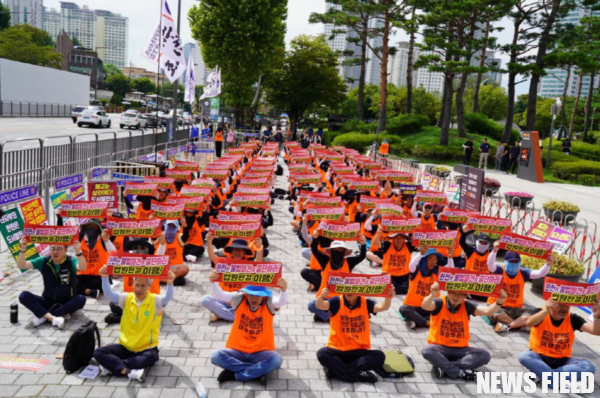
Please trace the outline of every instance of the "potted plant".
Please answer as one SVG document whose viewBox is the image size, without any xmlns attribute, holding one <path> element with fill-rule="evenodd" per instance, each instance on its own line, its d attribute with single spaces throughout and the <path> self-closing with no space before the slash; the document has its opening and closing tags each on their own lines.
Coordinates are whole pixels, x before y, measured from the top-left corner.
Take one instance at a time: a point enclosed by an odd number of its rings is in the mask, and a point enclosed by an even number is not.
<svg viewBox="0 0 600 398">
<path fill-rule="evenodd" d="M 432 174 L 440 178 L 444 179 L 448 178 L 453 169 L 443 166 L 438 166 L 431 169 L 431 174 Z"/>
<path fill-rule="evenodd" d="M 570 202 L 564 201 L 551 200 L 546 202 L 542 204 L 546 217 L 550 218 L 550 222 L 559 222 L 562 224 L 567 224 L 570 222 L 575 221 L 580 210 L 578 206 Z"/>
<path fill-rule="evenodd" d="M 483 190 L 485 196 L 492 196 L 496 194 L 501 186 L 501 184 L 498 180 L 490 178 L 484 178 Z"/>
<path fill-rule="evenodd" d="M 508 192 L 504 194 L 507 201 L 511 207 L 516 207 L 521 209 L 525 209 L 529 204 L 533 202 L 534 196 L 528 193 L 524 192 Z"/>
<path fill-rule="evenodd" d="M 547 277 L 559 279 L 572 282 L 579 282 L 584 272 L 584 267 L 576 260 L 567 258 L 566 256 L 555 253 L 553 253 L 554 258 L 554 262 L 547 276 Z M 545 264 L 545 260 L 522 255 L 521 259 L 523 267 L 529 268 L 534 270 L 539 269 Z M 545 277 L 531 280 L 532 286 L 532 291 L 539 293 L 543 292 Z"/>
</svg>

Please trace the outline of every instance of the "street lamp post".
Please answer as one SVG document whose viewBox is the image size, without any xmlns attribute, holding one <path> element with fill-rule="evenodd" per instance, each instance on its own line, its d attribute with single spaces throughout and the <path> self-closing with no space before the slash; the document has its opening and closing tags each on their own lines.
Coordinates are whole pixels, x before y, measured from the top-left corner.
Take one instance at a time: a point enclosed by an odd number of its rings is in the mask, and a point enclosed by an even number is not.
<svg viewBox="0 0 600 398">
<path fill-rule="evenodd" d="M 552 106 L 551 108 L 552 120 L 551 124 L 549 144 L 547 157 L 546 168 L 547 169 L 549 169 L 551 152 L 552 148 L 552 144 L 554 132 L 554 128 L 556 116 L 560 113 L 561 106 L 561 102 L 560 98 L 556 98 L 555 102 Z"/>
</svg>

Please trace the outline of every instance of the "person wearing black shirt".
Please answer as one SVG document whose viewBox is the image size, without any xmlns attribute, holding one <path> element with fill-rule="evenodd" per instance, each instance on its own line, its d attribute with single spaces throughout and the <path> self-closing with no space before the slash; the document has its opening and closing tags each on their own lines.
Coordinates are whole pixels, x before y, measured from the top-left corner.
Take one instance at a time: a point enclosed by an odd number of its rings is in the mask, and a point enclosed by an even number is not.
<svg viewBox="0 0 600 398">
<path fill-rule="evenodd" d="M 519 141 L 516 141 L 514 146 L 511 148 L 510 155 L 510 163 L 506 170 L 506 173 L 509 174 L 511 166 L 512 166 L 512 173 L 515 173 L 515 168 L 518 164 L 519 157 L 521 152 L 521 147 L 520 149 Z"/>
<path fill-rule="evenodd" d="M 562 146 L 562 152 L 568 155 L 570 154 L 571 143 L 569 139 L 567 138 L 563 141 Z"/>
<path fill-rule="evenodd" d="M 469 165 L 471 160 L 471 156 L 473 151 L 473 139 L 471 136 L 468 141 L 464 144 L 463 143 L 464 153 L 464 157 L 463 164 L 465 165 Z"/>
</svg>

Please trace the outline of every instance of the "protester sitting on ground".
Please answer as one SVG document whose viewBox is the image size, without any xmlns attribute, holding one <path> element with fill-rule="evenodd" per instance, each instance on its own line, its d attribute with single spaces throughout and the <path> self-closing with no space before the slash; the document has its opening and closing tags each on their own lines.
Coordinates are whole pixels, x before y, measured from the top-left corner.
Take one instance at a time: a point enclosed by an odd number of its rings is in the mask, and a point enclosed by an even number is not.
<svg viewBox="0 0 600 398">
<path fill-rule="evenodd" d="M 401 233 L 388 233 L 383 242 L 382 239 L 384 236 L 383 228 L 379 226 L 373 240 L 371 248 L 376 251 L 369 251 L 366 256 L 373 263 L 382 266 L 382 273 L 391 275 L 396 294 L 407 294 L 409 285 L 409 265 L 411 258 L 411 253 L 415 250 L 411 243 L 408 235 Z"/>
<path fill-rule="evenodd" d="M 203 212 L 200 214 L 200 210 L 186 209 L 183 216 L 180 221 L 182 226 L 182 234 L 185 234 L 187 229 L 188 238 L 184 247 L 183 248 L 183 257 L 188 261 L 194 263 L 204 254 L 205 250 L 203 241 L 209 216 L 208 212 Z"/>
<path fill-rule="evenodd" d="M 163 225 L 164 229 L 164 234 L 166 245 L 165 255 L 168 255 L 170 259 L 169 262 L 170 269 L 175 275 L 174 286 L 184 286 L 187 282 L 185 277 L 189 272 L 189 267 L 184 264 L 183 249 L 188 241 L 188 231 L 185 229 L 183 233 L 179 233 L 180 229 L 179 220 L 165 220 Z M 157 249 L 160 243 L 158 239 L 157 239 L 152 242 Z"/>
<path fill-rule="evenodd" d="M 535 309 L 532 315 L 526 321 L 527 326 L 531 328 L 529 346 L 530 350 L 522 352 L 519 356 L 520 363 L 531 372 L 535 373 L 538 381 L 542 380 L 543 372 L 562 372 L 567 373 L 568 385 L 563 386 L 569 389 L 573 388 L 575 383 L 581 379 L 581 374 L 585 372 L 595 373 L 595 365 L 585 358 L 575 358 L 571 356 L 575 338 L 575 330 L 597 336 L 600 336 L 600 304 L 596 303 L 592 306 L 593 323 L 589 323 L 583 318 L 576 314 L 570 312 L 571 306 L 559 303 L 551 297 L 546 303 L 546 307 Z M 572 379 L 573 371 L 576 375 L 577 380 Z M 560 383 L 561 390 L 564 383 Z"/>
<path fill-rule="evenodd" d="M 26 238 L 22 237 L 20 241 L 20 252 L 17 261 L 17 265 L 20 270 L 37 269 L 42 275 L 44 289 L 41 297 L 25 290 L 19 296 L 19 302 L 34 314 L 32 322 L 35 328 L 47 321 L 51 321 L 52 325 L 60 329 L 64 328 L 66 319 L 74 312 L 83 308 L 87 299 L 81 294 L 75 294 L 75 286 L 77 282 L 76 275 L 78 271 L 85 271 L 87 267 L 86 259 L 82 255 L 80 242 L 74 242 L 75 257 L 67 256 L 67 246 L 57 245 L 51 245 L 49 249 L 50 253 L 48 256 L 41 256 L 26 262 L 26 249 L 29 244 Z"/>
<path fill-rule="evenodd" d="M 449 250 L 450 257 L 446 258 L 435 250 L 423 245 L 409 264 L 409 270 L 410 274 L 408 291 L 400 310 L 401 315 L 407 320 L 407 325 L 410 329 L 414 329 L 418 327 L 430 327 L 430 311 L 425 310 L 421 307 L 423 300 L 430 292 L 430 288 L 434 283 L 438 281 L 438 271 L 440 266 L 445 266 L 450 268 L 454 267 L 452 256 L 453 250 Z"/>
<path fill-rule="evenodd" d="M 266 385 L 268 373 L 280 368 L 283 361 L 282 357 L 276 352 L 273 323 L 273 319 L 278 309 L 282 308 L 287 303 L 287 281 L 283 278 L 279 279 L 278 284 L 280 291 L 279 297 L 273 297 L 272 292 L 263 286 L 247 285 L 236 293 L 224 292 L 216 281 L 217 273 L 212 270 L 209 276 L 215 297 L 231 306 L 235 312 L 235 317 L 225 348 L 214 351 L 211 355 L 211 361 L 214 365 L 224 369 L 217 378 L 218 382 L 258 380 L 262 385 Z"/>
<path fill-rule="evenodd" d="M 467 294 L 449 291 L 447 296 L 439 298 L 439 285 L 437 281 L 431 286 L 430 293 L 423 301 L 421 308 L 431 313 L 430 327 L 428 337 L 428 345 L 422 349 L 422 356 L 433 365 L 431 373 L 435 378 L 440 379 L 446 375 L 452 379 L 460 378 L 472 381 L 476 380 L 476 374 L 474 370 L 490 362 L 491 357 L 488 351 L 469 346 L 470 337 L 469 324 L 471 316 L 491 316 L 496 313 L 507 297 L 506 291 L 502 290 L 501 295 L 496 304 L 492 304 L 485 306 L 478 306 L 466 300 Z"/>
<path fill-rule="evenodd" d="M 312 251 L 310 247 L 302 249 L 302 256 L 310 262 L 308 268 L 303 268 L 300 272 L 301 277 L 308 282 L 310 291 L 317 291 L 321 285 L 322 281 L 321 272 L 321 267 L 317 259 L 312 255 Z M 313 241 L 312 233 L 317 229 L 319 222 L 317 221 L 308 221 L 308 216 L 305 215 L 303 219 L 302 230 L 302 236 L 307 245 L 310 246 Z M 325 249 L 331 245 L 332 241 L 331 239 L 320 236 L 316 239 L 318 242 L 318 249 L 325 254 Z"/>
<path fill-rule="evenodd" d="M 360 263 L 366 258 L 366 240 L 363 234 L 359 236 L 358 241 L 360 248 L 360 253 L 355 256 L 350 256 L 353 250 L 347 246 L 344 241 L 333 241 L 329 247 L 325 248 L 325 254 L 319 250 L 319 243 L 317 239 L 319 236 L 319 231 L 314 231 L 311 246 L 312 253 L 318 262 L 321 268 L 321 284 L 316 297 L 318 298 L 321 294 L 322 290 L 326 288 L 330 271 L 336 271 L 350 273 Z M 328 322 L 330 317 L 329 312 L 321 310 L 316 307 L 316 300 L 311 300 L 308 305 L 308 310 L 313 313 L 315 322 Z"/>
<path fill-rule="evenodd" d="M 402 206 L 403 210 L 403 214 L 407 215 L 412 213 L 412 208 L 414 204 L 414 196 L 412 195 L 404 195 L 400 196 L 397 200 L 398 205 Z M 400 203 L 398 203 L 399 198 Z"/>
<path fill-rule="evenodd" d="M 455 245 L 453 257 L 454 267 L 457 268 L 464 269 L 466 264 L 465 258 L 463 255 L 463 251 L 461 244 Z M 459 242 L 462 236 L 462 224 L 438 221 L 438 229 L 443 229 L 451 231 L 457 230 L 457 238 Z M 438 248 L 437 251 L 445 257 L 448 257 L 448 248 Z"/>
<path fill-rule="evenodd" d="M 432 213 L 433 209 L 433 204 L 429 203 L 425 203 L 423 206 L 423 213 L 417 211 L 417 202 L 414 202 L 411 209 L 411 213 L 412 217 L 421 219 L 421 228 L 428 229 L 436 229 L 437 219 L 437 215 Z"/>
<path fill-rule="evenodd" d="M 100 366 L 100 375 L 105 376 L 110 374 L 117 375 L 127 375 L 129 379 L 144 382 L 150 366 L 157 362 L 159 358 L 158 348 L 160 327 L 164 307 L 172 300 L 174 292 L 173 285 L 175 278 L 173 271 L 169 271 L 167 281 L 167 290 L 165 295 L 161 296 L 149 292 L 152 283 L 151 279 L 136 277 L 134 283 L 134 291 L 130 293 L 117 293 L 112 290 L 108 278 L 108 271 L 106 265 L 99 270 L 102 281 L 105 296 L 112 302 L 123 309 L 123 315 L 120 326 L 119 343 L 97 348 L 94 352 L 94 357 Z"/>
<path fill-rule="evenodd" d="M 254 260 L 258 262 L 263 261 L 263 255 L 262 240 L 259 238 L 254 241 L 256 252 L 256 258 L 254 258 L 254 254 L 248 246 L 247 240 L 241 239 L 234 239 L 232 243 L 224 248 L 224 257 L 236 260 Z M 202 297 L 201 302 L 204 307 L 210 311 L 209 322 L 215 322 L 221 319 L 228 321 L 234 321 L 235 317 L 235 309 L 226 301 L 218 299 L 216 296 L 207 294 Z M 206 237 L 207 239 L 207 253 L 213 267 L 219 261 L 213 246 L 214 235 L 209 232 Z M 240 283 L 219 282 L 220 289 L 226 292 L 236 292 L 243 287 Z"/>
<path fill-rule="evenodd" d="M 495 328 L 496 333 L 506 332 L 512 329 L 518 329 L 524 327 L 528 318 L 533 312 L 533 307 L 524 303 L 524 295 L 525 283 L 530 280 L 542 278 L 548 274 L 554 260 L 552 254 L 548 257 L 543 267 L 538 270 L 533 270 L 521 267 L 521 258 L 519 254 L 514 252 L 507 252 L 504 258 L 504 266 L 497 267 L 496 262 L 496 258 L 500 245 L 499 241 L 495 241 L 493 250 L 488 257 L 488 268 L 491 273 L 503 275 L 503 289 L 508 292 L 508 297 L 493 319 L 496 323 Z M 487 299 L 489 304 L 494 303 L 495 299 L 491 297 Z"/>
<path fill-rule="evenodd" d="M 166 202 L 167 198 L 170 193 L 170 189 L 166 188 L 158 188 L 156 194 L 152 196 L 148 195 L 136 195 L 134 199 L 139 202 L 139 205 L 136 212 L 136 219 L 141 220 L 147 219 L 154 218 L 154 212 L 151 208 L 152 201 L 162 202 Z M 126 204 L 128 208 L 133 209 L 134 207 L 126 196 L 124 196 Z"/>
<path fill-rule="evenodd" d="M 379 195 L 380 198 L 388 198 L 393 199 L 395 200 L 398 196 L 393 190 L 393 184 L 391 181 L 385 180 L 381 182 L 381 187 L 382 187 L 381 191 Z"/>
<path fill-rule="evenodd" d="M 316 306 L 319 310 L 330 312 L 330 332 L 327 347 L 320 348 L 317 354 L 317 359 L 324 368 L 325 375 L 329 379 L 336 377 L 346 382 L 364 382 L 373 383 L 377 382 L 377 376 L 371 371 L 381 368 L 385 361 L 385 354 L 379 350 L 371 350 L 370 333 L 370 316 L 389 310 L 392 299 L 396 293 L 392 286 L 386 299 L 378 303 L 370 299 L 355 295 L 347 294 L 331 298 L 327 288 L 323 289 L 316 301 Z"/>
<path fill-rule="evenodd" d="M 469 231 L 467 223 L 462 226 L 462 233 L 460 236 L 459 243 L 466 257 L 465 270 L 488 273 L 488 267 L 487 262 L 492 249 L 490 245 L 490 238 L 488 234 L 482 233 L 475 239 L 475 247 L 467 243 L 467 238 L 475 232 L 470 230 Z"/>
</svg>

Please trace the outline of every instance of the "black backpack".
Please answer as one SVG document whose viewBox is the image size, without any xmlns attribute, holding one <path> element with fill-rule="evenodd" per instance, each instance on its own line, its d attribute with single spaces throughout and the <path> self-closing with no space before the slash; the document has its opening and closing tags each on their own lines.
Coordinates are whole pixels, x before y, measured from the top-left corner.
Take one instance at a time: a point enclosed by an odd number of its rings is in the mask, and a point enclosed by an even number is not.
<svg viewBox="0 0 600 398">
<path fill-rule="evenodd" d="M 67 374 L 73 373 L 84 367 L 88 366 L 96 347 L 96 341 L 99 348 L 101 344 L 100 334 L 96 322 L 89 320 L 73 333 L 67 344 L 63 359 L 63 366 Z"/>
</svg>

